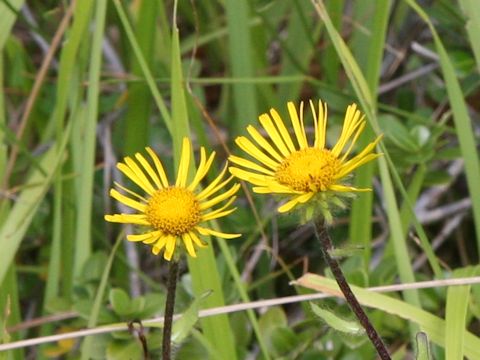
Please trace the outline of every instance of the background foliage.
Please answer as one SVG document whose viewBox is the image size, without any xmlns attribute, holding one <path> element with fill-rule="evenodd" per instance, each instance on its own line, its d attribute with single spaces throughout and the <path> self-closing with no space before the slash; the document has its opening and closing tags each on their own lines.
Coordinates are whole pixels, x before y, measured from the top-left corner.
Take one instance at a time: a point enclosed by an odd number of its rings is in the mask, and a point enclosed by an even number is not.
<svg viewBox="0 0 480 360">
<path fill-rule="evenodd" d="M 146 247 L 128 244 L 122 228 L 104 222 L 102 215 L 123 210 L 106 195 L 113 181 L 121 180 L 114 163 L 150 145 L 163 157 L 171 175 L 183 135 L 218 152 L 217 171 L 221 168 L 235 138 L 262 113 L 274 107 L 286 118 L 286 102 L 322 98 L 329 106 L 329 136 L 336 140 L 347 104 L 358 102 L 371 125 L 360 141 L 369 142 L 375 133 L 385 134 L 378 163 L 362 167 L 353 181 L 360 186 L 373 186 L 374 192 L 357 197 L 349 210 L 338 214 L 331 234 L 341 251 L 343 268 L 352 284 L 363 287 L 477 276 L 480 247 L 479 92 L 480 48 L 476 36 L 480 30 L 480 12 L 475 0 L 385 1 L 224 0 L 220 1 L 129 1 L 111 0 L 43 1 L 1 0 L 0 5 L 0 181 L 0 343 L 71 332 L 88 327 L 116 324 L 162 315 L 166 264 Z M 342 301 L 330 299 L 267 307 L 198 318 L 198 310 L 227 305 L 311 293 L 305 287 L 289 283 L 306 272 L 322 274 L 325 266 L 310 226 L 300 226 L 296 215 L 277 216 L 275 200 L 253 196 L 245 187 L 234 216 L 216 225 L 225 231 L 244 233 L 243 238 L 232 240 L 210 239 L 211 247 L 183 264 L 178 293 L 177 313 L 185 313 L 174 329 L 176 359 L 242 359 L 246 358 L 325 359 L 373 358 L 373 351 Z M 425 330 L 436 359 L 477 358 L 480 329 L 480 286 L 467 285 L 458 287 L 412 288 L 383 297 L 365 294 L 370 316 L 397 360 L 414 354 L 416 331 Z M 142 350 L 135 331 L 113 331 L 0 352 L 0 359 L 40 358 L 141 358 Z M 160 322 L 144 322 L 148 347 L 153 356 L 160 350 Z M 316 289 L 321 281 L 314 277 L 298 283 Z"/>
</svg>

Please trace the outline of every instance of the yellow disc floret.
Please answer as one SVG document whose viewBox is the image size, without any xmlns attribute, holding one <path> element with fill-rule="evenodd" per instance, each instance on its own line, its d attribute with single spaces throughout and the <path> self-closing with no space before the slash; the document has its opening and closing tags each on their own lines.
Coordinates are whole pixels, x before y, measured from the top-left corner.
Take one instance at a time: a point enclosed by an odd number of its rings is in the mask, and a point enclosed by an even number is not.
<svg viewBox="0 0 480 360">
<path fill-rule="evenodd" d="M 332 152 L 326 149 L 312 148 L 306 148 L 292 153 L 282 161 L 275 173 L 276 180 L 281 184 L 286 185 L 297 191 L 310 192 L 326 191 L 330 185 L 335 184 L 335 177 L 338 173 L 341 167 L 341 162 Z"/>
<path fill-rule="evenodd" d="M 155 229 L 162 231 L 165 234 L 179 236 L 189 232 L 201 221 L 201 212 L 199 203 L 192 191 L 182 187 L 173 186 L 156 191 L 149 200 L 145 212 L 147 220 Z"/>
</svg>

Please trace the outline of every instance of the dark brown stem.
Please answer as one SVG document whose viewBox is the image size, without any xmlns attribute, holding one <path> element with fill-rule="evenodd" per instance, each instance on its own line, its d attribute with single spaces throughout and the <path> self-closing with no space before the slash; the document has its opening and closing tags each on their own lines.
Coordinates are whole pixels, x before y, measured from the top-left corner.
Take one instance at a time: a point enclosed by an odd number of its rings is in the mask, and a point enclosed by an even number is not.
<svg viewBox="0 0 480 360">
<path fill-rule="evenodd" d="M 315 233 L 320 242 L 322 251 L 326 261 L 336 280 L 338 285 L 344 296 L 346 301 L 351 309 L 355 314 L 361 325 L 362 325 L 375 348 L 379 356 L 383 360 L 390 360 L 391 358 L 382 340 L 368 318 L 347 282 L 337 260 L 331 256 L 330 252 L 334 249 L 333 245 L 323 220 L 317 219 L 314 223 Z"/>
<path fill-rule="evenodd" d="M 174 311 L 175 297 L 177 281 L 178 273 L 178 261 L 172 260 L 169 264 L 169 271 L 167 283 L 167 297 L 165 306 L 163 335 L 162 356 L 162 360 L 171 360 L 171 338 L 172 326 Z"/>
</svg>

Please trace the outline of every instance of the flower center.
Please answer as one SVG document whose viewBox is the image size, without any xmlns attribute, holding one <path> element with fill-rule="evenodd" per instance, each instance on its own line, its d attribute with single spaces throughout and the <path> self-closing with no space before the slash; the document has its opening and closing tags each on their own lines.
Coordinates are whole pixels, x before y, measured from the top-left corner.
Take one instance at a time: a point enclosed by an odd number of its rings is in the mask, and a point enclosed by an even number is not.
<svg viewBox="0 0 480 360">
<path fill-rule="evenodd" d="M 149 200 L 145 212 L 148 222 L 156 229 L 161 231 L 166 234 L 178 236 L 188 232 L 200 222 L 201 218 L 200 206 L 195 196 L 191 191 L 181 187 L 172 186 L 155 192 Z"/>
<path fill-rule="evenodd" d="M 330 185 L 334 183 L 334 177 L 340 169 L 341 161 L 327 149 L 307 148 L 294 152 L 286 157 L 275 172 L 275 177 L 278 182 L 298 191 L 313 192 L 326 191 Z"/>
</svg>

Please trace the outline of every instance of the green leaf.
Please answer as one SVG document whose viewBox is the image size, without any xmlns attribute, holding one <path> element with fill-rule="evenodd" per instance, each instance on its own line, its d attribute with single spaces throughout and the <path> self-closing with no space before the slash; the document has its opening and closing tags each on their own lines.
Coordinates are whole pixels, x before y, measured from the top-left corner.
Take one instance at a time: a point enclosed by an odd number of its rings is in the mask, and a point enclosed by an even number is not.
<svg viewBox="0 0 480 360">
<path fill-rule="evenodd" d="M 122 317 L 131 314 L 132 310 L 132 304 L 128 295 L 123 289 L 115 288 L 110 291 L 109 296 L 109 300 L 115 313 Z"/>
<path fill-rule="evenodd" d="M 416 360 L 432 360 L 432 357 L 430 351 L 430 347 L 427 334 L 423 332 L 419 332 L 416 336 L 416 343 L 417 347 Z"/>
<path fill-rule="evenodd" d="M 189 334 L 191 330 L 198 320 L 198 314 L 200 307 L 202 301 L 211 294 L 211 291 L 208 291 L 193 301 L 188 308 L 183 314 L 179 320 L 175 321 L 172 330 L 172 342 L 179 344 L 184 341 Z"/>
<path fill-rule="evenodd" d="M 310 303 L 311 308 L 315 315 L 321 318 L 327 325 L 336 330 L 340 332 L 352 335 L 364 335 L 364 329 L 359 325 L 357 321 L 349 321 L 341 318 L 333 313 L 335 312 L 324 309 L 313 303 Z"/>
<path fill-rule="evenodd" d="M 140 342 L 133 340 L 126 342 L 110 342 L 107 347 L 106 356 L 107 360 L 122 360 L 143 359 L 143 353 Z"/>
</svg>

